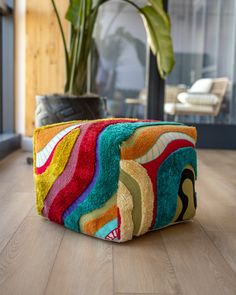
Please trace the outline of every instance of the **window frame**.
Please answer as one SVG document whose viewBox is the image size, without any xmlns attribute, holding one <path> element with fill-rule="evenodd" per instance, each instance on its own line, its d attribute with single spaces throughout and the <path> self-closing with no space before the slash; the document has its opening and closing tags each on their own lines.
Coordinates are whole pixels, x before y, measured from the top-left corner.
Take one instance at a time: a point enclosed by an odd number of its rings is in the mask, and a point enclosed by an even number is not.
<svg viewBox="0 0 236 295">
<path fill-rule="evenodd" d="M 7 8 L 7 12 L 1 13 L 0 18 L 0 134 L 14 133 L 14 20 L 13 7 L 14 9 L 13 1 L 6 1 Z"/>
<path fill-rule="evenodd" d="M 2 42 L 3 44 L 2 39 L 2 17 L 0 14 L 0 135 L 3 131 L 3 100 L 2 97 L 3 99 L 2 83 L 3 85 L 2 80 L 2 74 L 3 70 L 1 69 L 3 69 L 2 62 Z"/>
<path fill-rule="evenodd" d="M 1 12 L 0 10 L 0 78 L 0 159 L 2 159 L 13 151 L 20 148 L 21 144 L 21 136 L 15 134 L 14 105 L 15 101 L 14 96 L 14 0 L 6 0 L 7 11 Z"/>
</svg>

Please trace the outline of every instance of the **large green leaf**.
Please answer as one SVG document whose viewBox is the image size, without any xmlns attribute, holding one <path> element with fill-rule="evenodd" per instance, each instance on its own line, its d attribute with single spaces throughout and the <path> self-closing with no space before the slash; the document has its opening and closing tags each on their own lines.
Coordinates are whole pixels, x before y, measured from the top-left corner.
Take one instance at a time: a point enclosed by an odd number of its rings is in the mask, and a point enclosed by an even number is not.
<svg viewBox="0 0 236 295">
<path fill-rule="evenodd" d="M 99 7 L 106 2 L 110 1 L 111 0 L 70 0 L 70 3 L 67 10 L 66 15 L 66 19 L 73 25 L 75 29 L 79 29 L 79 28 L 81 24 L 81 15 L 85 13 L 82 10 L 83 5 L 83 1 L 85 1 L 86 5 L 86 11 L 85 15 L 88 16 L 93 14 L 94 10 L 98 10 Z"/>
<path fill-rule="evenodd" d="M 170 21 L 163 8 L 163 4 L 161 0 L 149 0 L 149 4 L 144 7 L 139 9 L 140 12 L 143 17 L 144 23 L 147 33 L 149 42 L 152 52 L 156 55 L 159 69 L 160 75 L 164 78 L 170 73 L 173 68 L 175 63 L 174 59 L 174 55 L 171 34 L 170 25 Z"/>
<path fill-rule="evenodd" d="M 79 28 L 81 24 L 81 20 L 82 16 L 88 16 L 91 12 L 91 10 L 93 2 L 92 0 L 71 0 L 67 11 L 66 14 L 66 19 L 73 25 L 75 29 L 79 29 Z M 84 8 L 85 6 L 85 10 L 84 12 Z M 84 4 L 86 5 L 83 5 Z"/>
<path fill-rule="evenodd" d="M 83 0 L 71 0 L 68 9 L 66 13 L 66 19 L 71 22 L 74 27 L 78 29 L 80 24 L 80 14 Z"/>
</svg>

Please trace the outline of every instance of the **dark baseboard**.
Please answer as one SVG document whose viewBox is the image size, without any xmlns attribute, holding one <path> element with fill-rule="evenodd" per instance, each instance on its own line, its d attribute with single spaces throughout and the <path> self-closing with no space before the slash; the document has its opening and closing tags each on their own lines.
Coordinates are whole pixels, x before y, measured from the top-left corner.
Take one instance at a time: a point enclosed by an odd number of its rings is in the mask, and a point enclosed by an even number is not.
<svg viewBox="0 0 236 295">
<path fill-rule="evenodd" d="M 14 151 L 20 148 L 21 146 L 21 135 L 11 134 L 0 134 L 0 159 L 2 159 Z"/>
<path fill-rule="evenodd" d="M 201 124 L 197 124 L 196 126 L 198 135 L 197 144 L 197 148 L 216 149 L 227 149 L 236 150 L 236 125 L 225 125 Z"/>
</svg>

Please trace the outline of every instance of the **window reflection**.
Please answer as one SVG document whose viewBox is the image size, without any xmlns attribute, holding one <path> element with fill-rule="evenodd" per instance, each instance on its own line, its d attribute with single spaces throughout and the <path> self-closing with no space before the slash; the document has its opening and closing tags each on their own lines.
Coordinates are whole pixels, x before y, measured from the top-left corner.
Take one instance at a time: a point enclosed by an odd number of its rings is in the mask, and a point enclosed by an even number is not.
<svg viewBox="0 0 236 295">
<path fill-rule="evenodd" d="M 236 95 L 235 91 L 236 73 L 235 69 L 236 55 L 236 4 L 234 0 L 169 0 L 169 12 L 172 23 L 172 33 L 174 45 L 176 64 L 174 70 L 167 80 L 165 107 L 166 119 L 177 119 L 188 122 L 205 123 L 220 123 L 229 124 L 236 123 Z"/>
<path fill-rule="evenodd" d="M 108 107 L 109 115 L 113 117 L 136 117 L 143 118 L 145 113 L 146 101 L 146 95 L 144 95 L 146 86 L 146 55 L 147 51 L 146 44 L 146 36 L 142 21 L 136 10 L 126 4 L 114 1 L 107 3 L 100 11 L 96 28 L 95 33 L 96 52 L 93 53 L 93 61 L 96 65 L 96 74 L 93 79 L 93 91 L 97 91 L 102 96 L 107 97 L 108 101 Z M 98 58 L 94 62 L 94 56 Z"/>
</svg>

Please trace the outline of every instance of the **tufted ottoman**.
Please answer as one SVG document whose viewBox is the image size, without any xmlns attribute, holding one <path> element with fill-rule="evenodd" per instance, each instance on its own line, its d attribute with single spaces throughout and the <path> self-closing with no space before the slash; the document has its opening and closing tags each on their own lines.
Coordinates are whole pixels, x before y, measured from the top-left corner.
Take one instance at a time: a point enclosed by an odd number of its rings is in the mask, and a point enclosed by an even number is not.
<svg viewBox="0 0 236 295">
<path fill-rule="evenodd" d="M 105 119 L 92 121 L 76 121 L 46 126 L 36 129 L 34 135 L 34 174 L 36 189 L 36 201 L 38 213 L 55 222 L 63 225 L 69 229 L 103 239 L 119 242 L 123 242 L 144 234 L 149 231 L 159 229 L 175 223 L 190 219 L 195 215 L 196 205 L 195 183 L 196 173 L 196 153 L 194 148 L 196 140 L 196 128 L 176 123 L 153 121 L 142 121 L 134 119 Z"/>
</svg>

